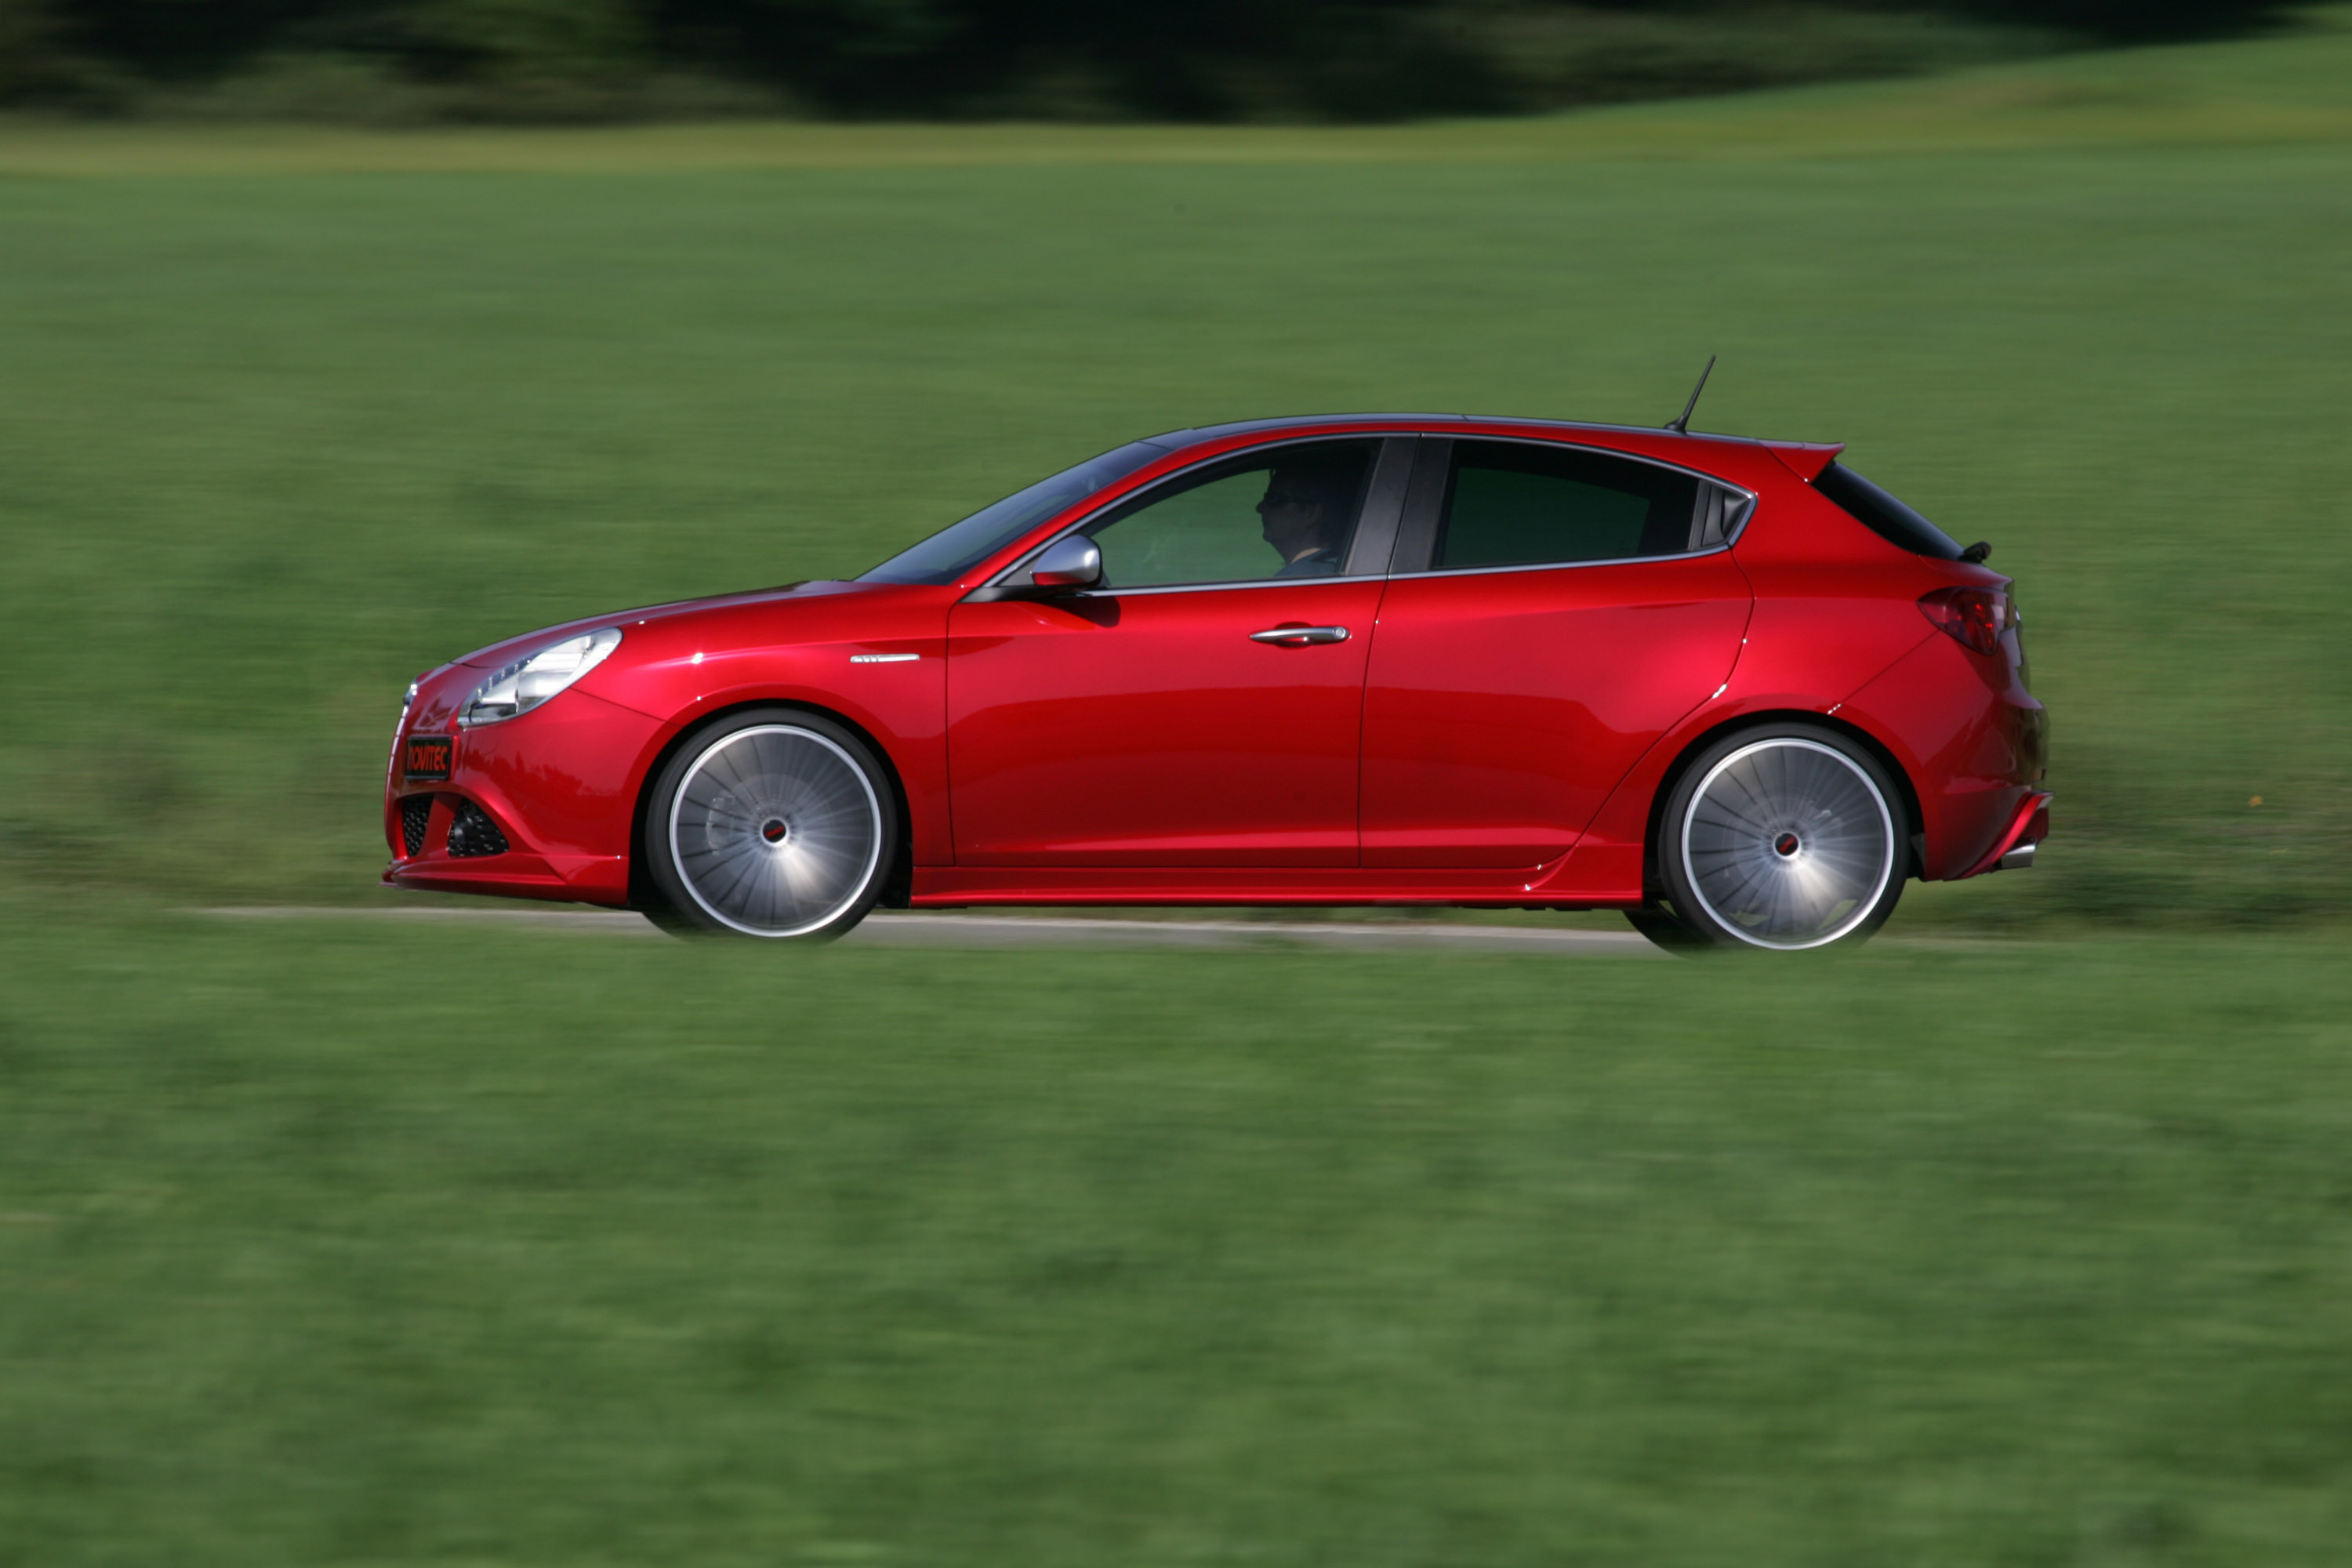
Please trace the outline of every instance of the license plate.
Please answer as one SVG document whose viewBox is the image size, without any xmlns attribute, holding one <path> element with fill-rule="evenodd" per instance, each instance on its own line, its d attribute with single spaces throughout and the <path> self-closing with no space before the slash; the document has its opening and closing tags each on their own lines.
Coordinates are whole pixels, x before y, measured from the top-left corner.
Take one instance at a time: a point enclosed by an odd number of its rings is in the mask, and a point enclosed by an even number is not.
<svg viewBox="0 0 2352 1568">
<path fill-rule="evenodd" d="M 405 780 L 411 782 L 444 782 L 451 777 L 455 739 L 447 736 L 415 736 L 405 742 L 403 750 L 403 773 Z"/>
</svg>

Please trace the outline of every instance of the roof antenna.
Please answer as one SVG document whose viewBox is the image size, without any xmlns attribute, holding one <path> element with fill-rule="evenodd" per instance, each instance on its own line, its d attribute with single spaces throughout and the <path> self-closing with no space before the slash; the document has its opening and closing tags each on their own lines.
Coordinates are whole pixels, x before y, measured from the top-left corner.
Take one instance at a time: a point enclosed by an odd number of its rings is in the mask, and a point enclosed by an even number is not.
<svg viewBox="0 0 2352 1568">
<path fill-rule="evenodd" d="M 1687 434 L 1688 422 L 1717 360 L 1717 356 L 1711 355 L 1685 408 L 1679 416 L 1666 424 L 1664 428 L 1677 434 Z"/>
</svg>

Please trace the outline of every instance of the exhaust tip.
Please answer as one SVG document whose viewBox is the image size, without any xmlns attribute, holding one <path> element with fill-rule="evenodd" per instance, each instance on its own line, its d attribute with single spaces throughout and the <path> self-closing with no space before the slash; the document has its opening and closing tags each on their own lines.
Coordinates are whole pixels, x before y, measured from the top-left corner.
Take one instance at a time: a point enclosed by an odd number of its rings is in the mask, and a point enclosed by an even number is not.
<svg viewBox="0 0 2352 1568">
<path fill-rule="evenodd" d="M 2025 869 L 2033 868 L 2038 845 L 2030 843 L 2016 847 L 2000 858 L 1995 867 L 1999 869 Z"/>
</svg>

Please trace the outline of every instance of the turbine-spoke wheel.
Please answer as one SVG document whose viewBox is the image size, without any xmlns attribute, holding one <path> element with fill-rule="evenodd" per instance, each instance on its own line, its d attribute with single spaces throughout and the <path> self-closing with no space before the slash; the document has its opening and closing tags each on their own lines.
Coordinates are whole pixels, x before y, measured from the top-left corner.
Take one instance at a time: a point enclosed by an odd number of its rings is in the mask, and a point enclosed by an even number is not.
<svg viewBox="0 0 2352 1568">
<path fill-rule="evenodd" d="M 814 716 L 779 716 L 691 742 L 667 768 L 648 831 L 652 868 L 674 913 L 693 925 L 769 938 L 836 935 L 870 909 L 895 836 L 887 784 L 855 738 Z"/>
<path fill-rule="evenodd" d="M 1901 799 L 1877 764 L 1833 732 L 1806 728 L 1769 735 L 1748 734 L 1718 744 L 1696 761 L 1671 799 L 1658 867 L 1678 926 L 1699 942 L 1800 951 L 1866 935 L 1885 921 L 1900 894 L 1907 835 Z"/>
</svg>

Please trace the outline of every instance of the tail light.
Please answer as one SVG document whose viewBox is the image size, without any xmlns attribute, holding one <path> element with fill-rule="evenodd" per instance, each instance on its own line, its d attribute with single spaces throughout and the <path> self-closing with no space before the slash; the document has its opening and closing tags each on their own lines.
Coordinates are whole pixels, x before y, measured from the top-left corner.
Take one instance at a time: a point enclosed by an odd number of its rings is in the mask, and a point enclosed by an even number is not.
<svg viewBox="0 0 2352 1568">
<path fill-rule="evenodd" d="M 1929 593 L 1917 601 L 1921 612 L 1937 626 L 1975 652 L 1990 656 L 2000 654 L 2000 635 L 2017 624 L 2012 600 L 2001 590 L 1972 587 L 1949 587 Z"/>
</svg>

